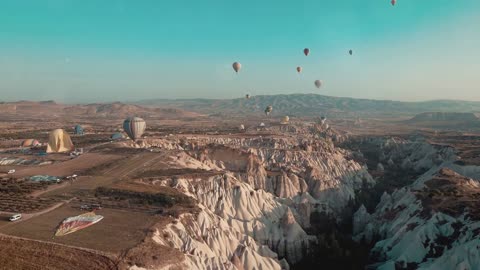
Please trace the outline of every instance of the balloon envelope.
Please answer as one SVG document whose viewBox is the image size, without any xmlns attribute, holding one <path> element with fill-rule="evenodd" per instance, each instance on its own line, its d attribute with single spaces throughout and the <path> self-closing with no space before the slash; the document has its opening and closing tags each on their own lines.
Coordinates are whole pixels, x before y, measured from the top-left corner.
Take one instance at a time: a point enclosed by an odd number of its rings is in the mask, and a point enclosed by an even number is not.
<svg viewBox="0 0 480 270">
<path fill-rule="evenodd" d="M 77 135 L 82 135 L 84 134 L 84 130 L 82 126 L 78 125 L 77 124 L 74 128 L 74 134 Z"/>
<path fill-rule="evenodd" d="M 392 7 L 393 6 L 395 6 L 396 2 L 396 0 L 391 0 Z"/>
<path fill-rule="evenodd" d="M 265 114 L 268 115 L 272 112 L 273 108 L 270 104 L 269 106 L 267 106 L 265 110 Z"/>
<path fill-rule="evenodd" d="M 349 54 L 352 55 L 353 53 L 353 51 L 351 50 L 349 50 Z"/>
<path fill-rule="evenodd" d="M 57 228 L 56 233 L 55 231 L 55 236 L 64 236 L 68 234 L 72 233 L 90 226 L 96 223 L 97 223 L 103 219 L 103 216 L 99 215 L 95 215 L 95 213 L 91 212 L 83 214 L 76 216 L 67 218 L 61 222 Z"/>
<path fill-rule="evenodd" d="M 250 94 L 246 94 L 246 99 L 250 99 L 251 95 L 250 97 Z"/>
<path fill-rule="evenodd" d="M 298 73 L 301 73 L 302 71 L 302 67 L 297 67 L 296 69 Z"/>
<path fill-rule="evenodd" d="M 146 128 L 146 124 L 144 120 L 144 119 L 137 117 L 130 117 L 125 120 L 123 124 L 123 128 L 124 130 L 131 139 L 135 141 L 136 140 L 140 138 L 143 134 Z"/>
<path fill-rule="evenodd" d="M 232 65 L 232 66 L 234 70 L 234 71 L 238 73 L 239 72 L 241 68 L 241 64 L 238 62 L 234 62 Z"/>
<path fill-rule="evenodd" d="M 308 56 L 310 52 L 311 51 L 307 48 L 305 48 L 304 51 L 305 56 Z"/>
<path fill-rule="evenodd" d="M 322 81 L 318 80 L 317 79 L 314 83 L 317 88 L 320 88 L 322 85 Z"/>
<path fill-rule="evenodd" d="M 116 133 L 112 134 L 110 138 L 113 140 L 116 140 L 123 139 L 123 135 L 120 133 Z"/>
<path fill-rule="evenodd" d="M 21 147 L 35 147 L 40 145 L 39 141 L 35 139 L 27 139 L 22 142 Z"/>
</svg>

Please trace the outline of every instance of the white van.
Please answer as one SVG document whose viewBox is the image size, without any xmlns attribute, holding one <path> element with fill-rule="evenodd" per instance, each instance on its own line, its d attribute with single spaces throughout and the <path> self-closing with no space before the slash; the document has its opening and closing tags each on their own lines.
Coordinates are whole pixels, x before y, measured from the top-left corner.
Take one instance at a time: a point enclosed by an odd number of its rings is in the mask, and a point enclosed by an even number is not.
<svg viewBox="0 0 480 270">
<path fill-rule="evenodd" d="M 12 216 L 8 219 L 11 221 L 16 221 L 22 218 L 22 215 L 20 214 L 16 214 Z"/>
</svg>

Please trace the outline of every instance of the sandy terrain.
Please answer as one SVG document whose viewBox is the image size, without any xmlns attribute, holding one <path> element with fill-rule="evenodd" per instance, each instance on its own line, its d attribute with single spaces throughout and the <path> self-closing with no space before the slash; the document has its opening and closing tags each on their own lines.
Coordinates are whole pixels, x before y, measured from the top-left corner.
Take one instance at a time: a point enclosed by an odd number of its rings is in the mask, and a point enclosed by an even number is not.
<svg viewBox="0 0 480 270">
<path fill-rule="evenodd" d="M 69 269 L 74 270 L 79 269 L 96 269 L 100 270 L 107 269 L 117 269 L 117 264 L 114 259 L 108 257 L 97 253 L 93 251 L 82 250 L 60 245 L 51 244 L 51 243 L 8 237 L 0 235 L 0 264 L 0 269 L 19 269 L 30 270 L 47 269 L 58 270 Z"/>
<path fill-rule="evenodd" d="M 432 144 L 454 147 L 464 164 L 479 165 L 478 134 L 472 132 L 436 131 L 428 127 L 404 125 L 406 118 L 376 119 L 334 119 L 329 121 L 334 130 L 329 133 L 315 129 L 314 118 L 291 117 L 290 125 L 280 126 L 278 117 L 253 116 L 247 119 L 241 115 L 226 116 L 218 115 L 210 117 L 177 109 L 160 110 L 123 104 L 68 106 L 51 103 L 33 104 L 27 103 L 1 107 L 7 120 L 0 124 L 0 157 L 34 159 L 54 162 L 48 165 L 12 165 L 0 166 L 0 172 L 16 169 L 14 175 L 5 175 L 1 202 L 7 202 L 10 209 L 18 204 L 36 206 L 24 211 L 24 219 L 18 222 L 7 221 L 11 211 L 3 211 L 7 204 L 0 205 L 0 267 L 27 269 L 123 269 L 133 266 L 157 268 L 178 263 L 212 251 L 204 251 L 224 237 L 241 235 L 240 231 L 250 226 L 233 223 L 253 219 L 263 223 L 265 231 L 273 212 L 277 221 L 287 223 L 290 229 L 304 238 L 291 240 L 297 244 L 307 238 L 299 224 L 309 223 L 309 213 L 297 215 L 298 222 L 287 214 L 274 212 L 282 208 L 280 203 L 305 193 L 305 189 L 315 187 L 317 182 L 301 185 L 306 178 L 322 181 L 329 176 L 336 185 L 342 177 L 364 170 L 347 151 L 336 150 L 337 144 L 349 136 L 356 138 L 380 137 L 394 134 L 401 138 L 420 137 Z M 22 153 L 17 146 L 23 139 L 36 138 L 44 142 L 48 136 L 46 127 L 63 127 L 70 132 L 75 123 L 81 123 L 86 129 L 86 136 L 72 136 L 73 143 L 87 152 L 77 158 L 71 159 L 65 154 L 53 154 L 42 157 L 36 155 L 39 150 Z M 149 117 L 143 148 L 128 141 L 110 142 L 111 133 L 121 130 L 122 119 L 115 114 L 141 113 Z M 62 237 L 53 237 L 56 227 L 65 218 L 81 214 L 80 205 L 99 203 L 103 207 L 95 213 L 105 217 L 98 224 Z M 182 235 L 176 225 L 185 213 L 191 214 L 185 225 L 187 233 L 192 233 L 192 239 L 177 239 L 170 245 L 160 245 L 153 240 L 161 241 L 162 233 L 168 228 Z M 39 174 L 59 176 L 79 175 L 78 179 L 50 185 L 26 185 L 21 178 Z M 262 263 L 265 258 L 242 240 L 231 238 L 221 240 L 235 244 L 232 251 L 248 250 L 249 258 L 245 261 Z M 230 218 L 241 204 L 249 209 L 238 210 L 245 218 L 222 220 L 199 209 L 198 202 L 201 198 L 214 211 L 225 211 L 220 218 Z M 268 235 L 280 235 L 275 240 L 265 239 L 264 243 L 272 242 L 285 243 L 287 231 L 275 231 Z M 265 200 L 272 204 L 271 211 L 262 217 Z M 319 173 L 310 168 L 304 172 L 305 164 L 325 168 Z M 302 140 L 310 140 L 314 137 L 319 144 L 303 145 Z M 263 208 L 257 216 L 249 213 L 259 205 Z M 227 236 L 222 235 L 228 226 L 236 226 L 237 231 L 228 231 Z M 223 194 L 221 198 L 213 200 L 218 194 L 210 192 L 209 187 Z M 260 122 L 267 123 L 268 130 L 257 129 Z M 446 210 L 445 204 L 434 204 L 432 208 Z M 231 196 L 232 204 L 223 206 L 226 196 Z M 60 117 L 47 114 L 49 105 Z M 198 250 L 194 246 L 195 240 L 206 245 Z M 245 124 L 247 131 L 238 131 L 239 124 Z M 201 216 L 200 225 L 192 218 Z M 40 115 L 45 124 L 38 127 Z M 228 256 L 222 252 L 212 257 Z M 338 186 L 324 187 L 335 191 Z M 39 110 L 39 116 L 35 117 L 32 112 Z M 457 208 L 467 203 L 460 200 Z M 223 223 L 223 230 L 215 230 Z M 271 199 L 276 194 L 281 200 Z M 234 176 L 244 182 L 232 180 Z M 256 181 L 262 177 L 266 183 Z M 333 194 L 331 200 L 339 199 Z M 296 249 L 290 245 L 286 250 Z"/>
<path fill-rule="evenodd" d="M 107 155 L 100 154 L 94 153 L 86 153 L 86 154 L 70 160 L 55 164 L 28 168 L 24 167 L 16 167 L 17 172 L 15 174 L 16 177 L 25 177 L 35 175 L 48 175 L 59 176 L 61 177 L 71 175 L 75 173 L 80 175 L 83 171 L 96 166 L 98 166 L 107 162 L 110 162 L 120 158 L 119 156 Z"/>
</svg>

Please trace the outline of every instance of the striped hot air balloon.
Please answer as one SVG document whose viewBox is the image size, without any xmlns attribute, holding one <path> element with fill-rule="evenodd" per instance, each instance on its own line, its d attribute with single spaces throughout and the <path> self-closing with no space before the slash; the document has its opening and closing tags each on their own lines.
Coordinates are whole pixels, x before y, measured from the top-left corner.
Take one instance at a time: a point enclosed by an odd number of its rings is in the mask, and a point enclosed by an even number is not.
<svg viewBox="0 0 480 270">
<path fill-rule="evenodd" d="M 89 212 L 84 214 L 72 217 L 67 218 L 64 220 L 62 222 L 58 227 L 55 233 L 55 236 L 64 236 L 68 234 L 72 233 L 90 226 L 102 220 L 104 216 L 98 215 L 92 212 Z"/>
<path fill-rule="evenodd" d="M 123 124 L 123 128 L 124 130 L 131 139 L 135 141 L 136 140 L 140 138 L 143 134 L 146 128 L 146 123 L 144 119 L 137 117 L 130 117 L 125 120 Z"/>
</svg>

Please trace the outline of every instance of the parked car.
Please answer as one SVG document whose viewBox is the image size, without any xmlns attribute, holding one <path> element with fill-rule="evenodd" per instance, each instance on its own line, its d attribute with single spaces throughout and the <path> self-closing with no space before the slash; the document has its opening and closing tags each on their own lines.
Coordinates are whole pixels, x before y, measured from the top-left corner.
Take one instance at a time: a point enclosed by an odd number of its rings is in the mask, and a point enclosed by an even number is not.
<svg viewBox="0 0 480 270">
<path fill-rule="evenodd" d="M 13 222 L 14 221 L 16 221 L 22 218 L 22 215 L 20 214 L 17 214 L 13 215 L 8 219 Z"/>
<path fill-rule="evenodd" d="M 102 207 L 98 204 L 93 204 L 87 205 L 89 204 L 83 204 L 85 205 L 81 205 L 80 208 L 82 210 L 89 211 L 93 211 L 102 209 Z"/>
<path fill-rule="evenodd" d="M 90 205 L 90 207 L 91 211 L 97 210 L 101 210 L 103 208 L 98 204 L 94 204 Z"/>
</svg>

